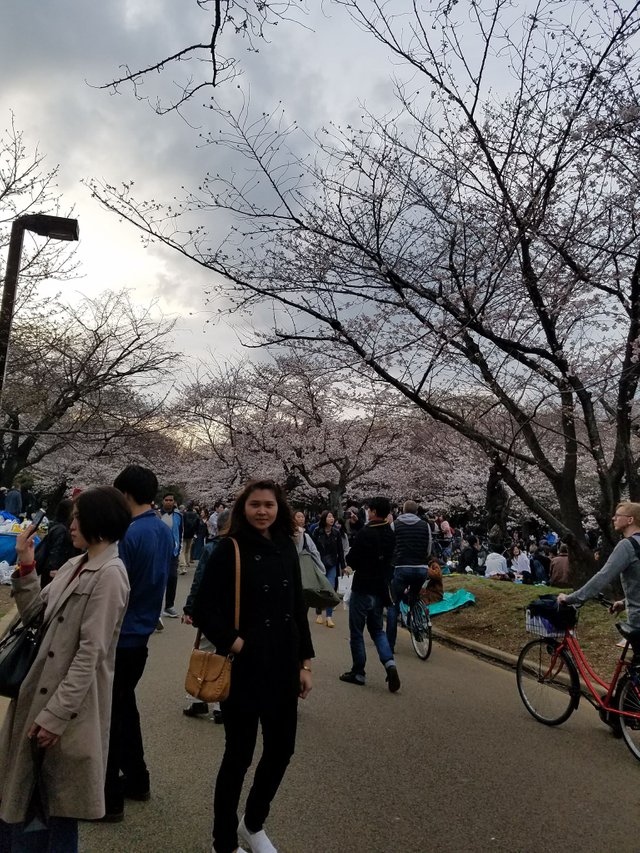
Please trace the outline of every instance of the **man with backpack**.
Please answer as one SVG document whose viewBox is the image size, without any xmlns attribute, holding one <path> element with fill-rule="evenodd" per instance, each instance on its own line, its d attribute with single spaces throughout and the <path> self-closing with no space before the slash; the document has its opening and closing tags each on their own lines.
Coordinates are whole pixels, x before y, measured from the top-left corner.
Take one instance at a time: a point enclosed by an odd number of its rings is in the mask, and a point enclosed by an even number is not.
<svg viewBox="0 0 640 853">
<path fill-rule="evenodd" d="M 594 598 L 616 579 L 620 577 L 625 599 L 614 602 L 610 612 L 615 613 L 627 610 L 629 623 L 631 627 L 640 631 L 640 503 L 624 502 L 617 506 L 612 520 L 614 529 L 624 537 L 615 547 L 605 564 L 584 586 L 570 594 L 559 594 L 557 600 L 559 604 L 582 604 L 588 600 Z M 636 662 L 640 657 L 640 636 L 632 642 Z"/>
<path fill-rule="evenodd" d="M 394 571 L 390 589 L 392 602 L 387 609 L 386 635 L 392 652 L 394 652 L 397 635 L 397 625 L 400 603 L 406 588 L 410 587 L 411 600 L 416 601 L 420 590 L 427 578 L 428 565 L 432 547 L 431 530 L 428 524 L 417 515 L 418 503 L 408 499 L 403 506 L 403 511 L 394 522 L 395 542 L 393 557 Z"/>
</svg>

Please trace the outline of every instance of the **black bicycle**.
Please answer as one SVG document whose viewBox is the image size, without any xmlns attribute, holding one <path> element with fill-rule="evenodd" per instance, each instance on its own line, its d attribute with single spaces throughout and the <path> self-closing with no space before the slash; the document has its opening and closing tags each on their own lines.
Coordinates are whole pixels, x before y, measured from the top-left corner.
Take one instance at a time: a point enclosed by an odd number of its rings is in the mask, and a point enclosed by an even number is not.
<svg viewBox="0 0 640 853">
<path fill-rule="evenodd" d="M 432 625 L 428 606 L 424 603 L 418 595 L 411 604 L 410 588 L 406 589 L 399 607 L 401 622 L 409 631 L 413 648 L 416 654 L 421 660 L 425 660 L 430 656 L 432 649 Z"/>
</svg>

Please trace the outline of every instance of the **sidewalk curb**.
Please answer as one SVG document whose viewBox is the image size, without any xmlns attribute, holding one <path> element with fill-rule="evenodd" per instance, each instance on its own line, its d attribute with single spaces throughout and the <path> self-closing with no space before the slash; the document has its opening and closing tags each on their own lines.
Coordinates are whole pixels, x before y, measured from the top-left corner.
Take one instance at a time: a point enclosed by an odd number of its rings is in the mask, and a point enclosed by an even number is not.
<svg viewBox="0 0 640 853">
<path fill-rule="evenodd" d="M 474 641 L 463 639 L 437 628 L 432 627 L 433 637 L 455 646 L 472 652 L 490 660 L 510 667 L 515 669 L 517 663 L 518 657 L 509 653 L 485 645 Z"/>
</svg>

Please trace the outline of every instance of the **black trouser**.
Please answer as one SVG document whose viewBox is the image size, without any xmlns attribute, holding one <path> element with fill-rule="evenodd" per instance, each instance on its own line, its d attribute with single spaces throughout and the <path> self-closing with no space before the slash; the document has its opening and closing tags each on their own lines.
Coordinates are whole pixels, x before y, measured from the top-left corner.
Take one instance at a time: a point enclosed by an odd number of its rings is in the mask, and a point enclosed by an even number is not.
<svg viewBox="0 0 640 853">
<path fill-rule="evenodd" d="M 269 813 L 271 803 L 278 789 L 295 748 L 297 721 L 297 699 L 283 705 L 263 711 L 245 711 L 222 703 L 223 720 L 225 728 L 225 750 L 216 781 L 214 800 L 214 823 L 213 828 L 214 848 L 217 853 L 231 853 L 237 849 L 238 806 L 245 776 L 252 760 L 257 738 L 258 722 L 262 725 L 263 753 L 255 772 L 253 783 L 247 799 L 244 821 L 251 832 L 260 832 Z"/>
<path fill-rule="evenodd" d="M 135 689 L 143 673 L 147 658 L 148 650 L 146 646 L 131 648 L 117 648 L 115 662 L 109 748 L 105 789 L 105 803 L 108 814 L 122 811 L 124 803 L 120 772 L 126 776 L 126 788 L 136 793 L 143 793 L 149 789 L 149 776 L 145 761 L 139 714 L 136 701 Z"/>
<path fill-rule="evenodd" d="M 170 565 L 169 574 L 166 588 L 165 601 L 165 609 L 168 609 L 174 606 L 177 588 L 179 561 L 179 555 L 172 557 Z"/>
</svg>

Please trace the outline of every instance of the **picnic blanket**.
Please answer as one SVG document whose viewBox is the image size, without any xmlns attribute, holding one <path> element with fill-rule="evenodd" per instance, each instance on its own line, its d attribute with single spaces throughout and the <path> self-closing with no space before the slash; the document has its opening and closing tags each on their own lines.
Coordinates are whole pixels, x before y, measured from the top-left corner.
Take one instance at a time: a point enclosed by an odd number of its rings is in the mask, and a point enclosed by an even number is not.
<svg viewBox="0 0 640 853">
<path fill-rule="evenodd" d="M 462 588 L 454 592 L 445 592 L 442 600 L 429 604 L 429 611 L 431 616 L 461 608 L 475 603 L 475 596 L 470 592 Z"/>
</svg>

